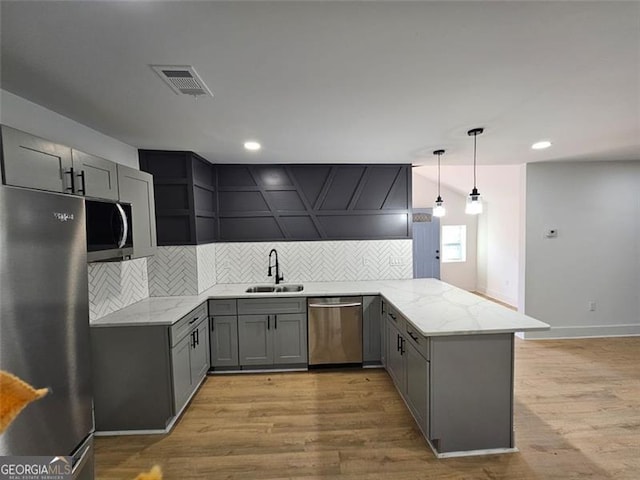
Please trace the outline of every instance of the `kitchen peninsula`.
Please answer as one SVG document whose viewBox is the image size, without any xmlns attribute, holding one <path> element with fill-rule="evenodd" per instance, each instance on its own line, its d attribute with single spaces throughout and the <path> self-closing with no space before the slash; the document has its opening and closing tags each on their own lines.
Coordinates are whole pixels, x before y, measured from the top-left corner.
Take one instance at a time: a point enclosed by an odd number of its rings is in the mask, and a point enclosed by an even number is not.
<svg viewBox="0 0 640 480">
<path fill-rule="evenodd" d="M 176 398 L 178 371 L 170 366 L 181 333 L 192 352 L 196 352 L 201 341 L 208 349 L 210 328 L 197 328 L 215 313 L 206 312 L 207 300 L 215 300 L 221 305 L 232 305 L 229 315 L 235 314 L 235 304 L 243 299 L 304 299 L 308 297 L 345 296 L 381 297 L 378 323 L 381 341 L 381 364 L 386 368 L 428 442 L 439 457 L 515 451 L 513 431 L 513 336 L 515 332 L 549 329 L 547 324 L 435 279 L 305 283 L 303 291 L 292 293 L 247 293 L 248 284 L 218 284 L 197 296 L 149 298 L 92 322 L 92 345 L 96 354 L 94 359 L 96 383 L 100 387 L 96 394 L 96 423 L 98 432 L 119 433 L 167 432 L 187 405 L 204 375 L 201 363 L 192 370 L 191 387 L 180 401 Z M 108 409 L 107 404 L 119 406 L 127 402 L 129 412 L 136 411 L 135 405 L 152 413 L 163 400 L 161 395 L 143 396 L 127 391 L 134 383 L 146 388 L 158 387 L 164 377 L 166 387 L 164 394 L 169 413 L 157 412 L 161 422 L 150 427 L 135 422 L 144 416 L 131 415 L 122 420 L 117 408 Z M 156 372 L 155 380 L 135 378 L 134 369 L 145 368 L 144 361 L 151 361 L 147 366 Z M 142 353 L 129 339 L 145 339 Z M 104 373 L 103 369 L 113 372 L 127 370 L 127 375 Z M 115 341 L 118 345 L 117 356 L 113 347 Z M 118 417 L 114 424 L 110 415 Z"/>
</svg>

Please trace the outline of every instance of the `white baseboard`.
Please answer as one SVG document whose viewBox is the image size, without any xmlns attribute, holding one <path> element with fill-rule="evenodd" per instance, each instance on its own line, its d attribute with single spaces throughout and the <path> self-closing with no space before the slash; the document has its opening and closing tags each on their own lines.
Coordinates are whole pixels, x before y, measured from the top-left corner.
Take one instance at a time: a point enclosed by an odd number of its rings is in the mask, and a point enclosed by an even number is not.
<svg viewBox="0 0 640 480">
<path fill-rule="evenodd" d="M 518 305 L 517 299 L 512 298 L 498 291 L 488 289 L 484 287 L 478 286 L 476 291 L 482 294 L 509 305 L 517 308 L 517 303 Z"/>
<path fill-rule="evenodd" d="M 545 331 L 525 332 L 521 334 L 516 334 L 521 338 L 528 339 L 567 339 L 588 338 L 609 337 L 640 336 L 640 324 L 629 324 L 627 325 L 582 326 L 558 327 L 551 326 L 550 330 Z"/>
</svg>

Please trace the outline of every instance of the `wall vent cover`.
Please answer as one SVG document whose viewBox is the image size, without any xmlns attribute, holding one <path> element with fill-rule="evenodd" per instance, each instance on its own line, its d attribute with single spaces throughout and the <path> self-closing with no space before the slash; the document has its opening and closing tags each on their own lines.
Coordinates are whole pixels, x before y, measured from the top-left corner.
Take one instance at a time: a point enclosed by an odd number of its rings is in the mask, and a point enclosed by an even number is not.
<svg viewBox="0 0 640 480">
<path fill-rule="evenodd" d="M 416 223 L 425 223 L 432 222 L 432 214 L 426 213 L 414 213 L 413 216 L 413 222 Z"/>
<path fill-rule="evenodd" d="M 176 94 L 181 94 L 195 96 L 214 96 L 192 66 L 178 66 L 156 65 L 151 65 L 151 67 Z"/>
</svg>

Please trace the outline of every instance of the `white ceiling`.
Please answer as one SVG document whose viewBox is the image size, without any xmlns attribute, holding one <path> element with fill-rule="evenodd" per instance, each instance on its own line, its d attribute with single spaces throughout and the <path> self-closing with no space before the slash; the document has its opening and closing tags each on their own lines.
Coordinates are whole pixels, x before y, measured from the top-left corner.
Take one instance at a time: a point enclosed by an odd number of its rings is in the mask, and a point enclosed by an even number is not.
<svg viewBox="0 0 640 480">
<path fill-rule="evenodd" d="M 433 149 L 446 148 L 443 161 L 455 164 L 471 163 L 473 141 L 465 132 L 471 127 L 485 127 L 485 134 L 478 138 L 478 164 L 515 164 L 545 160 L 640 160 L 640 2 L 484 2 L 345 2 L 151 2 L 143 1 L 25 2 L 1 1 L 2 88 L 139 148 L 194 150 L 214 162 L 392 162 L 434 164 Z M 177 97 L 150 68 L 150 64 L 193 65 L 212 91 L 214 98 Z M 245 152 L 241 144 L 247 139 L 258 139 L 264 146 L 259 153 Z M 529 146 L 539 139 L 551 139 L 553 148 L 533 152 Z"/>
</svg>

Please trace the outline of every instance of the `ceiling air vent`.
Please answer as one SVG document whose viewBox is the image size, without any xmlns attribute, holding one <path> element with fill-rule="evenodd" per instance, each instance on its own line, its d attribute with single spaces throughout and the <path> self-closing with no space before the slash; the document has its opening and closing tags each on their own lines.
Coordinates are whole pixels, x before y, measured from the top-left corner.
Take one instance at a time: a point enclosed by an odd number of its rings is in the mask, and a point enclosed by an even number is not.
<svg viewBox="0 0 640 480">
<path fill-rule="evenodd" d="M 175 66 L 151 65 L 151 67 L 169 86 L 176 94 L 182 94 L 194 96 L 214 96 L 192 66 Z"/>
</svg>

